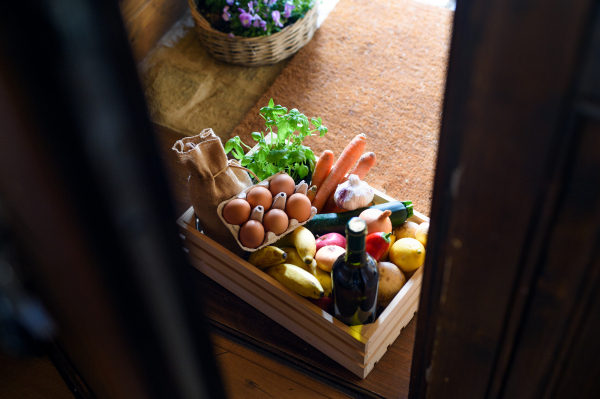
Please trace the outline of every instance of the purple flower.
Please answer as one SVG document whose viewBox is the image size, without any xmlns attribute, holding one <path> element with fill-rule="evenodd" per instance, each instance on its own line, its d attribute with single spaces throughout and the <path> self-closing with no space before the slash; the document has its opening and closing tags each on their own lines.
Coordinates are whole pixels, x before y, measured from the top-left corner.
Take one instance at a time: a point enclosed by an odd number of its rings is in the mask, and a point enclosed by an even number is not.
<svg viewBox="0 0 600 399">
<path fill-rule="evenodd" d="M 248 3 L 249 13 L 251 14 L 255 14 L 254 7 L 253 8 L 253 3 L 251 2 Z"/>
<path fill-rule="evenodd" d="M 274 5 L 277 1 L 278 0 L 269 0 L 268 5 L 270 7 Z"/>
<path fill-rule="evenodd" d="M 281 27 L 283 27 L 283 25 L 280 20 L 281 16 L 279 11 L 273 11 L 271 15 L 274 22 L 276 26 Z"/>
<path fill-rule="evenodd" d="M 227 4 L 230 6 L 234 4 L 234 0 L 226 0 Z"/>
<path fill-rule="evenodd" d="M 228 37 L 233 38 L 236 36 L 231 32 L 228 34 Z"/>
<path fill-rule="evenodd" d="M 284 9 L 284 16 L 285 18 L 289 18 L 291 15 L 292 10 L 296 7 L 292 4 L 286 3 Z"/>
<path fill-rule="evenodd" d="M 244 10 L 240 8 L 237 10 L 241 11 L 241 15 L 240 13 L 239 18 L 243 27 L 247 28 L 251 26 L 253 18 L 253 16 Z"/>
<path fill-rule="evenodd" d="M 267 29 L 266 24 L 267 26 L 267 22 L 261 19 L 262 18 L 258 15 L 255 15 L 254 17 L 254 21 L 253 26 L 257 28 L 259 27 L 266 31 Z"/>
<path fill-rule="evenodd" d="M 231 16 L 232 15 L 228 13 L 229 6 L 225 6 L 223 10 L 222 18 L 226 21 L 229 21 Z"/>
</svg>

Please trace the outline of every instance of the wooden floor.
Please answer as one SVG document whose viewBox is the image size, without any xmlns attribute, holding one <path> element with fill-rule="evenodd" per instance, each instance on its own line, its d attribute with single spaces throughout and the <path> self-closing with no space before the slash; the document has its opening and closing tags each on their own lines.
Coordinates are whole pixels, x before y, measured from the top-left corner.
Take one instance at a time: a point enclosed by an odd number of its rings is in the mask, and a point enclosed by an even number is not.
<svg viewBox="0 0 600 399">
<path fill-rule="evenodd" d="M 226 391 L 229 398 L 343 398 L 348 397 L 332 388 L 258 354 L 213 333 L 212 337 L 216 359 L 224 381 Z M 64 399 L 74 397 L 56 369 L 47 357 L 24 359 L 16 359 L 0 352 L 0 398 L 11 399 Z"/>
<path fill-rule="evenodd" d="M 19 360 L 0 352 L 0 398 L 15 399 L 26 399 L 44 398 L 53 399 L 72 398 L 73 396 L 55 368 L 48 358 L 45 357 Z"/>
</svg>

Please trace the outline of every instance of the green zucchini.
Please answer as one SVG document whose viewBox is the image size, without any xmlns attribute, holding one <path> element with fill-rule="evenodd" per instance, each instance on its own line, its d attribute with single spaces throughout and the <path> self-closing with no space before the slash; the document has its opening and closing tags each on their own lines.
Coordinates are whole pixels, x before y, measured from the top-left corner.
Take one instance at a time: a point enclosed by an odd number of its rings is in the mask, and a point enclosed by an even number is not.
<svg viewBox="0 0 600 399">
<path fill-rule="evenodd" d="M 317 214 L 303 226 L 309 230 L 315 235 L 322 235 L 333 232 L 345 235 L 345 229 L 348 221 L 353 217 L 357 217 L 366 209 L 375 209 L 383 211 L 388 210 L 392 212 L 390 218 L 393 227 L 402 224 L 409 218 L 413 216 L 413 208 L 412 201 L 393 201 L 386 203 L 362 208 L 352 211 L 333 213 Z"/>
</svg>

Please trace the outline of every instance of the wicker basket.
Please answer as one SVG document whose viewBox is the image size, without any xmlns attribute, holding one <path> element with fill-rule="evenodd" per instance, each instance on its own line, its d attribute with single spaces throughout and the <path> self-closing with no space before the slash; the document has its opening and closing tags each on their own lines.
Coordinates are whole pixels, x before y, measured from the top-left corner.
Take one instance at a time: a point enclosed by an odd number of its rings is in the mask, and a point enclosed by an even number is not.
<svg viewBox="0 0 600 399">
<path fill-rule="evenodd" d="M 209 53 L 216 58 L 229 63 L 253 67 L 272 64 L 290 57 L 311 40 L 317 27 L 317 5 L 307 12 L 304 18 L 285 28 L 281 31 L 271 35 L 251 38 L 231 38 L 227 34 L 212 29 L 209 23 L 200 13 L 197 8 L 194 0 L 188 0 L 191 11 L 200 40 Z"/>
</svg>

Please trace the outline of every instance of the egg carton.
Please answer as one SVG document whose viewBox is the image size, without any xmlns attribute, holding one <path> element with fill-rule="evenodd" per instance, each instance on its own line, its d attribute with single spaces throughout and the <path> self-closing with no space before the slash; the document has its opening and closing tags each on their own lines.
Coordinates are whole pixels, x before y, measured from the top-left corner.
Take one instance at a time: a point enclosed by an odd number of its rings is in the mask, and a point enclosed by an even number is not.
<svg viewBox="0 0 600 399">
<path fill-rule="evenodd" d="M 297 228 L 305 224 L 313 218 L 317 214 L 317 209 L 311 205 L 311 212 L 309 218 L 301 223 L 297 220 L 292 218 L 289 221 L 288 229 L 280 235 L 276 235 L 272 232 L 267 232 L 262 244 L 256 248 L 249 248 L 244 246 L 239 239 L 239 233 L 241 226 L 237 225 L 233 225 L 226 222 L 222 215 L 223 208 L 226 204 L 235 199 L 246 199 L 247 193 L 254 188 L 260 186 L 264 187 L 268 189 L 270 180 L 281 174 L 285 174 L 285 172 L 280 172 L 244 190 L 240 193 L 229 199 L 219 204 L 217 208 L 217 212 L 219 217 L 225 225 L 231 232 L 242 249 L 249 252 L 254 252 L 276 242 L 277 241 Z M 285 210 L 286 193 L 278 193 L 274 198 L 272 208 Z M 264 207 L 258 206 L 251 210 L 250 220 L 256 220 L 262 223 L 262 218 L 264 214 Z M 308 186 L 306 182 L 302 181 L 296 186 L 294 193 L 298 193 L 307 194 Z M 281 207 L 283 202 L 283 208 Z"/>
</svg>

